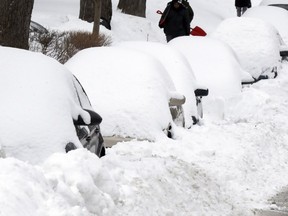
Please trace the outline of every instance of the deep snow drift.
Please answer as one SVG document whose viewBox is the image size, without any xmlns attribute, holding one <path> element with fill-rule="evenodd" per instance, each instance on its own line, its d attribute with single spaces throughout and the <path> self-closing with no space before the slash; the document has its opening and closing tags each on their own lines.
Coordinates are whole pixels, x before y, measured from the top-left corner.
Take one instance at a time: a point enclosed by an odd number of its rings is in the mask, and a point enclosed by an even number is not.
<svg viewBox="0 0 288 216">
<path fill-rule="evenodd" d="M 250 86 L 246 86 L 238 93 L 220 103 L 206 103 L 204 109 L 204 117 L 201 126 L 197 125 L 190 129 L 176 128 L 180 138 L 174 140 L 164 139 L 156 142 L 134 141 L 120 143 L 107 151 L 107 156 L 100 159 L 84 149 L 78 149 L 67 154 L 55 153 L 43 163 L 35 165 L 12 158 L 0 158 L 0 191 L 2 195 L 0 199 L 0 216 L 62 216 L 66 215 L 73 216 L 93 215 L 136 216 L 154 215 L 161 216 L 181 216 L 194 215 L 213 216 L 234 215 L 244 216 L 254 215 L 255 208 L 269 208 L 268 198 L 287 185 L 288 173 L 287 159 L 288 155 L 288 103 L 287 99 L 288 89 L 288 65 L 284 62 L 277 78 L 262 81 Z M 116 10 L 117 0 L 113 0 L 114 11 L 111 35 L 115 43 L 132 40 L 154 41 L 165 43 L 165 38 L 162 32 L 157 26 L 159 16 L 154 12 L 158 9 L 164 9 L 167 0 L 147 1 L 147 19 L 125 15 Z M 79 7 L 77 0 L 56 1 L 36 0 L 33 15 L 34 20 L 54 29 L 91 29 L 91 25 L 77 19 Z M 235 9 L 230 0 L 193 0 L 196 13 L 195 24 L 200 25 L 209 32 L 213 31 L 222 19 L 235 16 Z M 48 5 L 56 2 L 57 6 Z M 260 2 L 254 0 L 253 5 Z"/>
</svg>

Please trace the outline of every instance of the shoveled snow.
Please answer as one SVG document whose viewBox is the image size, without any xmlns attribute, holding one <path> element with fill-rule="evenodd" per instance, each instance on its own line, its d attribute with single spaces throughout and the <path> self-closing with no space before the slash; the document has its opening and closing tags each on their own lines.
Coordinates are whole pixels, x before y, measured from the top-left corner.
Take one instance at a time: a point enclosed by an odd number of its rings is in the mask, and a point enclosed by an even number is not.
<svg viewBox="0 0 288 216">
<path fill-rule="evenodd" d="M 288 62 L 282 62 L 277 79 L 264 80 L 239 90 L 225 101 L 226 106 L 220 118 L 212 118 L 213 110 L 216 114 L 221 105 L 216 103 L 204 107 L 204 117 L 201 126 L 197 125 L 189 129 L 177 128 L 178 138 L 174 140 L 164 138 L 156 142 L 134 141 L 120 143 L 107 151 L 107 155 L 100 159 L 83 148 L 65 154 L 60 152 L 53 154 L 42 163 L 35 165 L 9 156 L 0 160 L 0 191 L 2 195 L 0 199 L 0 216 L 8 216 L 84 216 L 106 216 L 144 216 L 148 215 L 167 216 L 185 216 L 189 215 L 218 216 L 253 216 L 256 208 L 270 208 L 267 199 L 287 185 L 288 173 L 287 159 L 288 155 L 288 125 L 288 104 L 287 100 L 288 88 Z M 167 0 L 147 1 L 147 19 L 120 14 L 116 8 L 118 1 L 113 0 L 112 38 L 115 43 L 139 39 L 165 43 L 165 38 L 161 29 L 157 29 L 158 15 L 154 13 L 156 9 L 164 10 Z M 45 20 L 45 27 L 61 28 L 65 26 L 82 29 L 84 22 L 78 20 L 79 1 L 74 0 L 58 1 L 49 9 L 50 0 L 36 0 L 33 15 L 35 21 Z M 194 25 L 200 25 L 210 34 L 224 18 L 237 16 L 232 0 L 194 0 L 195 16 Z M 37 129 L 37 133 L 18 119 L 23 132 L 31 134 L 30 138 L 37 135 L 38 130 L 45 129 L 42 124 L 32 125 Z M 2 100 L 2 107 L 9 111 L 21 112 L 28 105 L 21 101 L 15 103 L 19 108 L 6 109 Z M 60 144 L 56 140 L 51 147 L 49 139 L 43 139 L 41 145 L 51 149 Z M 7 54 L 1 46 L 0 51 L 1 72 L 5 64 L 3 60 Z M 1 130 L 0 142 L 2 147 L 1 156 L 4 157 L 6 139 L 2 139 L 2 129 Z M 34 61 L 34 65 L 45 70 L 40 61 Z M 14 57 L 15 64 L 12 68 L 21 69 L 25 64 L 17 65 Z M 3 90 L 1 94 L 9 97 L 10 92 Z M 41 155 L 34 154 L 29 157 L 41 158 Z M 19 136 L 10 130 L 3 132 Z M 47 110 L 51 110 L 52 104 L 47 103 Z M 53 76 L 59 71 L 49 70 Z M 251 5 L 256 5 L 261 1 L 255 0 Z M 21 56 L 23 62 L 31 59 Z M 64 116 L 67 110 L 59 110 Z M 0 81 L 9 88 L 8 82 Z M 212 115 L 205 115 L 209 109 Z M 130 67 L 138 67 L 131 62 Z M 32 144 L 40 142 L 36 138 Z M 104 97 L 99 103 L 106 102 Z M 203 64 L 215 64 L 207 61 Z M 18 86 L 10 81 L 12 86 Z M 52 61 L 50 66 L 54 69 Z M 251 40 L 256 35 L 251 35 Z M 5 129 L 3 122 L 1 127 Z M 20 74 L 19 79 L 24 77 Z"/>
</svg>

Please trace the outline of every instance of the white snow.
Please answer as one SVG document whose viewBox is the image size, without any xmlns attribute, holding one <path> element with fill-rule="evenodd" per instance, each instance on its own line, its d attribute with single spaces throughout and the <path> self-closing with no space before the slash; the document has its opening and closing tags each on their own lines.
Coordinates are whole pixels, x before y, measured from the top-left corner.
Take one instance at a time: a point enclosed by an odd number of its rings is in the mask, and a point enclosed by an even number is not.
<svg viewBox="0 0 288 216">
<path fill-rule="evenodd" d="M 90 96 L 91 103 L 95 110 L 105 119 L 101 125 L 103 136 L 115 136 L 128 137 L 142 139 L 154 140 L 159 136 L 164 136 L 162 130 L 166 129 L 172 120 L 168 104 L 171 97 L 176 94 L 174 85 L 163 65 L 153 57 L 138 51 L 117 47 L 102 47 L 98 48 L 92 48 L 81 51 L 71 58 L 65 65 L 69 69 L 76 75 Z"/>
<path fill-rule="evenodd" d="M 195 73 L 196 79 L 202 84 L 208 87 L 210 92 L 209 97 L 222 97 L 227 98 L 233 95 L 238 94 L 241 90 L 241 84 L 242 72 L 244 73 L 240 66 L 236 57 L 230 47 L 218 40 L 216 40 L 206 37 L 191 37 L 193 38 L 188 37 L 180 37 L 173 40 L 169 43 L 169 45 L 180 51 L 187 59 L 190 65 Z M 209 64 L 205 63 L 209 61 Z"/>
<path fill-rule="evenodd" d="M 34 53 L 18 49 L 0 47 L 0 54 L 1 75 L 0 84 L 0 96 L 1 100 L 0 113 L 1 124 L 0 129 L 2 147 L 8 157 L 12 156 L 27 162 L 36 163 L 41 162 L 53 153 L 58 152 L 64 152 L 65 146 L 69 141 L 80 147 L 81 145 L 75 133 L 75 129 L 72 123 L 73 117 L 77 118 L 78 114 L 81 114 L 81 109 L 77 102 L 76 97 L 71 90 L 74 88 L 72 81 L 72 75 L 65 67 L 55 60 L 40 53 Z"/>
<path fill-rule="evenodd" d="M 192 116 L 193 116 L 199 119 L 197 112 L 196 102 L 194 91 L 198 88 L 206 89 L 206 87 L 197 83 L 194 73 L 188 61 L 182 53 L 165 44 L 155 42 L 137 41 L 131 41 L 129 42 L 123 42 L 116 45 L 118 46 L 125 47 L 141 51 L 147 53 L 152 56 L 159 60 L 163 65 L 171 78 L 172 79 L 177 91 L 183 95 L 185 95 L 186 100 L 183 105 L 185 121 L 185 127 L 189 128 L 193 125 Z"/>
<path fill-rule="evenodd" d="M 260 3 L 260 5 L 264 5 L 277 4 L 287 4 L 287 1 L 285 0 L 262 0 Z"/>
<path fill-rule="evenodd" d="M 262 74 L 266 74 L 271 72 L 274 67 L 279 67 L 280 55 L 280 41 L 278 36 L 278 32 L 275 27 L 268 23 L 260 19 L 247 17 L 243 17 L 239 18 L 230 18 L 223 21 L 212 34 L 212 37 L 223 41 L 230 45 L 235 52 L 243 68 L 252 75 L 256 79 Z"/>
<path fill-rule="evenodd" d="M 21 86 L 21 80 L 28 79 L 22 74 L 13 72 L 26 70 L 25 62 L 33 61 L 34 65 L 27 73 L 31 74 L 30 79 L 35 80 L 38 76 L 35 69 L 42 75 L 49 71 L 53 78 L 65 79 L 70 73 L 51 60 L 48 65 L 43 66 L 44 56 L 37 54 L 27 55 L 18 51 L 9 53 L 8 49 L 0 46 L 1 94 L 6 101 L 1 101 L 1 123 L 0 144 L 1 148 L 0 171 L 0 216 L 7 216 L 96 216 L 144 216 L 148 215 L 167 216 L 188 216 L 193 215 L 202 216 L 253 216 L 255 209 L 269 208 L 268 198 L 287 185 L 288 173 L 287 159 L 288 155 L 288 103 L 287 99 L 288 89 L 288 62 L 282 62 L 277 79 L 264 80 L 241 89 L 238 84 L 239 69 L 235 60 L 226 60 L 235 65 L 232 77 L 237 87 L 230 86 L 232 94 L 225 98 L 225 107 L 220 118 L 214 118 L 205 112 L 217 113 L 223 104 L 214 102 L 204 106 L 204 118 L 201 124 L 188 129 L 177 127 L 177 140 L 163 138 L 155 142 L 139 141 L 122 142 L 107 151 L 107 155 L 100 159 L 83 148 L 65 154 L 58 151 L 59 141 L 52 138 L 64 135 L 75 138 L 66 128 L 47 128 L 45 122 L 40 122 L 36 119 L 25 119 L 33 112 L 43 114 L 57 109 L 57 119 L 66 122 L 66 115 L 76 114 L 72 110 L 58 110 L 50 100 L 31 96 L 41 94 L 26 87 L 20 95 L 16 95 L 14 91 Z M 116 8 L 118 0 L 113 0 L 113 16 L 111 36 L 115 43 L 136 40 L 166 43 L 162 30 L 157 27 L 159 15 L 154 12 L 158 9 L 164 10 L 167 0 L 147 1 L 147 19 L 121 14 Z M 78 20 L 79 2 L 75 0 L 36 0 L 32 19 L 52 29 L 92 29 L 92 25 Z M 202 26 L 208 33 L 207 40 L 212 40 L 209 36 L 223 19 L 237 16 L 232 0 L 195 0 L 192 5 L 196 16 L 192 24 Z M 62 107 L 69 108 L 68 101 L 74 98 L 64 90 L 70 86 L 63 86 L 59 89 L 56 82 L 52 86 L 61 91 L 56 96 L 63 97 Z M 48 158 L 36 149 L 38 144 L 50 151 Z M 197 63 L 210 65 L 217 70 L 219 65 L 209 60 Z M 42 163 L 25 162 L 26 157 L 42 159 Z M 37 110 L 38 99 L 47 106 L 43 111 Z M 17 119 L 14 129 L 5 132 L 5 125 L 11 125 Z M 3 60 L 14 54 L 12 66 Z M 32 142 L 25 144 L 23 134 L 28 134 Z M 15 147 L 6 152 L 5 146 L 11 142 Z M 137 69 L 136 62 L 130 61 L 129 67 Z M 20 97 L 29 93 L 29 103 Z M 8 102 L 14 95 L 18 99 L 13 104 Z M 106 103 L 106 98 L 99 98 L 98 103 Z M 50 136 L 43 140 L 42 135 L 51 132 Z M 255 35 L 249 34 L 248 40 L 254 40 Z M 227 55 L 219 51 L 215 56 Z M 45 83 L 37 83 L 45 90 Z M 255 0 L 251 4 L 255 6 L 260 2 Z M 93 52 L 92 48 L 82 52 Z M 13 111 L 16 115 L 6 116 Z M 14 133 L 20 129 L 22 134 Z M 114 62 L 118 59 L 110 58 Z M 26 111 L 29 106 L 32 110 Z M 191 63 L 192 70 L 196 72 Z"/>
<path fill-rule="evenodd" d="M 247 10 L 243 16 L 246 17 L 250 17 L 259 18 L 271 24 L 277 29 L 283 40 L 286 45 L 288 44 L 288 31 L 287 27 L 288 23 L 288 11 L 284 9 L 279 7 L 263 6 L 256 6 L 258 7 L 253 7 Z M 274 15 L 277 14 L 277 16 Z"/>
</svg>

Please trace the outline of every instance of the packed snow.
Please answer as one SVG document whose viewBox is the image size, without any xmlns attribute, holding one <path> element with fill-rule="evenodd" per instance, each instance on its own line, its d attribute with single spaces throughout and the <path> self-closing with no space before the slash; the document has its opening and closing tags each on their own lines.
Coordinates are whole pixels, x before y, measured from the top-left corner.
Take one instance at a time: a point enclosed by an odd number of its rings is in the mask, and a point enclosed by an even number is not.
<svg viewBox="0 0 288 216">
<path fill-rule="evenodd" d="M 246 17 L 236 18 L 230 18 L 223 20 L 214 32 L 213 32 L 211 36 L 229 44 L 236 53 L 240 63 L 245 70 L 250 73 L 253 77 L 257 79 L 261 75 L 265 75 L 270 73 L 273 69 L 279 67 L 279 63 L 281 59 L 280 54 L 280 40 L 278 36 L 278 32 L 274 26 L 260 19 Z"/>
<path fill-rule="evenodd" d="M 172 120 L 168 104 L 171 97 L 179 95 L 176 91 L 173 83 L 163 65 L 151 56 L 141 52 L 129 50 L 118 47 L 99 47 L 84 50 L 79 52 L 70 59 L 65 65 L 71 72 L 77 76 L 79 80 L 85 88 L 90 98 L 93 107 L 105 120 L 101 125 L 101 131 L 104 136 L 117 136 L 152 140 L 166 135 L 161 131 L 166 129 Z M 110 63 L 113 58 L 113 64 Z"/>
<path fill-rule="evenodd" d="M 185 96 L 185 102 L 183 105 L 185 124 L 185 128 L 190 128 L 193 124 L 192 117 L 193 115 L 196 119 L 200 119 L 197 112 L 196 102 L 196 98 L 194 92 L 197 89 L 207 89 L 207 87 L 197 83 L 195 75 L 187 59 L 179 52 L 166 44 L 159 43 L 155 42 L 137 41 L 133 41 L 131 42 L 124 42 L 117 44 L 119 46 L 137 50 L 148 54 L 154 57 L 160 61 L 163 65 L 171 78 L 172 79 L 176 89 L 179 93 Z"/>
<path fill-rule="evenodd" d="M 167 216 L 224 216 L 244 216 L 255 215 L 255 209 L 265 209 L 270 207 L 268 199 L 287 185 L 288 173 L 287 159 L 288 155 L 288 133 L 287 129 L 288 115 L 288 64 L 284 61 L 279 68 L 277 79 L 262 80 L 252 85 L 244 86 L 241 90 L 238 85 L 233 94 L 222 99 L 221 103 L 205 101 L 204 116 L 200 125 L 196 125 L 188 129 L 177 127 L 177 139 L 173 140 L 164 137 L 156 142 L 138 141 L 121 142 L 107 150 L 107 155 L 100 159 L 85 149 L 81 148 L 66 154 L 60 151 L 51 155 L 42 162 L 36 164 L 30 163 L 28 159 L 34 157 L 42 157 L 37 152 L 18 158 L 5 152 L 5 143 L 10 142 L 0 136 L 1 149 L 0 170 L 0 216 L 7 216 L 87 216 L 144 216 L 148 215 Z M 155 13 L 157 9 L 164 10 L 167 0 L 147 1 L 147 18 L 141 18 L 123 14 L 116 8 L 118 0 L 113 0 L 113 9 L 112 32 L 101 28 L 102 32 L 110 35 L 114 43 L 136 40 L 166 43 L 162 30 L 157 27 L 159 15 Z M 32 19 L 51 29 L 67 30 L 72 29 L 91 30 L 93 25 L 78 20 L 79 0 L 36 0 Z M 195 12 L 195 19 L 191 24 L 200 26 L 208 32 L 207 39 L 224 19 L 237 16 L 232 0 L 190 0 Z M 21 123 L 23 133 L 30 133 L 32 138 L 46 129 L 39 124 L 32 126 L 37 128 L 37 133 L 28 126 Z M 23 108 L 30 106 L 23 101 L 16 101 L 13 107 L 8 107 L 25 115 Z M 54 146 L 49 139 L 43 139 L 40 144 L 50 150 L 60 143 L 55 140 Z M 21 136 L 13 131 L 7 131 L 11 137 Z M 6 54 L 1 46 L 0 59 L 4 59 Z M 19 137 L 17 142 L 19 146 L 26 143 Z M 12 67 L 20 70 L 23 64 L 16 64 Z M 33 63 L 43 69 L 39 60 Z M 129 67 L 138 68 L 131 60 Z M 255 6 L 261 2 L 254 0 L 251 5 Z M 201 64 L 215 64 L 208 60 Z M 105 102 L 106 98 L 101 98 L 98 103 Z M 255 34 L 249 34 L 252 41 Z M 240 80 L 238 75 L 231 78 Z M 7 97 L 11 93 L 2 92 Z M 1 131 L 6 128 L 2 124 Z M 35 138 L 35 144 L 40 141 Z M 221 52 L 214 55 L 221 56 Z M 11 90 L 10 86 L 2 82 Z M 262 44 L 263 40 L 256 43 Z"/>
<path fill-rule="evenodd" d="M 253 7 L 246 12 L 243 16 L 244 17 L 250 17 L 259 18 L 273 25 L 278 31 L 281 36 L 282 40 L 284 41 L 287 46 L 288 42 L 288 30 L 286 27 L 288 24 L 288 17 L 287 10 L 284 9 L 279 7 L 263 6 L 256 6 L 258 7 Z M 277 14 L 277 16 L 274 15 Z"/>
<path fill-rule="evenodd" d="M 65 146 L 68 142 L 72 142 L 78 146 L 82 146 L 75 133 L 75 129 L 72 122 L 73 118 L 77 119 L 78 115 L 84 116 L 83 119 L 87 118 L 88 114 L 83 112 L 79 104 L 73 84 L 71 72 L 57 61 L 42 54 L 30 52 L 18 49 L 1 47 L 0 52 L 1 77 L 0 82 L 0 96 L 1 100 L 0 113 L 1 123 L 0 128 L 2 148 L 4 149 L 7 157 L 11 156 L 21 160 L 36 163 L 42 162 L 55 152 L 65 152 Z"/>
</svg>

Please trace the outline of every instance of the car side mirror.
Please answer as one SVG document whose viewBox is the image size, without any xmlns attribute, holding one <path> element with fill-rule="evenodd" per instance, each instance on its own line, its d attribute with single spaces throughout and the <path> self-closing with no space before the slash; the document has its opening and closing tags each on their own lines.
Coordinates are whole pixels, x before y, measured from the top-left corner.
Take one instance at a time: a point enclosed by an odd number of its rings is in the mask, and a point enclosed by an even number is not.
<svg viewBox="0 0 288 216">
<path fill-rule="evenodd" d="M 86 109 L 84 109 L 85 111 L 89 113 L 91 119 L 90 124 L 86 124 L 81 116 L 82 115 L 78 115 L 78 119 L 77 120 L 73 119 L 74 125 L 97 125 L 101 123 L 102 121 L 102 117 L 94 111 Z"/>
<path fill-rule="evenodd" d="M 179 106 L 183 105 L 186 101 L 186 99 L 184 95 L 180 95 L 183 97 L 178 98 L 174 97 L 171 97 L 169 101 L 169 106 Z"/>
<path fill-rule="evenodd" d="M 195 96 L 198 97 L 208 96 L 209 92 L 209 89 L 196 89 L 194 92 Z"/>
</svg>

